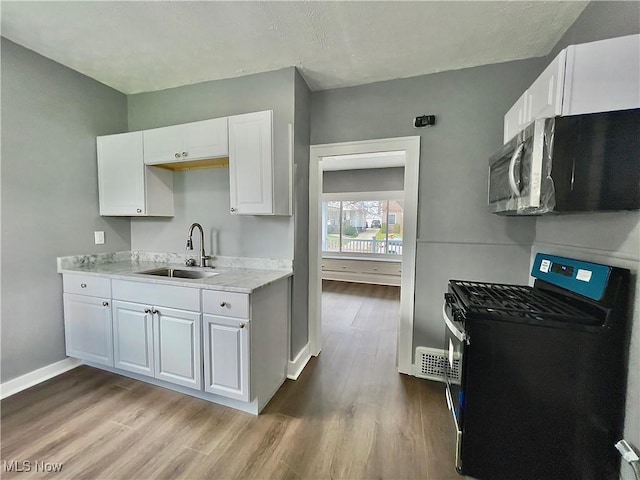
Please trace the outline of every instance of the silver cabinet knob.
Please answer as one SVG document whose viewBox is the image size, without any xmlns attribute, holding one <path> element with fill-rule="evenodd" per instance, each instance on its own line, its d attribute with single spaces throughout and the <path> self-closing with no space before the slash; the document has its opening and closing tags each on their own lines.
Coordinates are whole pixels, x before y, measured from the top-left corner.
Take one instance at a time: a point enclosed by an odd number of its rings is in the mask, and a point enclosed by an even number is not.
<svg viewBox="0 0 640 480">
<path fill-rule="evenodd" d="M 237 210 L 233 207 L 231 207 L 230 210 L 231 212 L 235 212 Z"/>
<path fill-rule="evenodd" d="M 240 324 L 239 327 L 240 329 L 244 329 L 245 328 L 245 324 Z"/>
<path fill-rule="evenodd" d="M 105 301 L 104 302 L 103 300 L 102 305 L 106 307 L 109 306 L 109 302 Z"/>
<path fill-rule="evenodd" d="M 221 302 L 220 305 L 220 307 L 224 307 L 223 308 L 228 306 L 228 303 L 226 302 Z"/>
<path fill-rule="evenodd" d="M 137 213 L 142 213 L 142 209 L 139 208 L 135 211 L 137 211 Z"/>
<path fill-rule="evenodd" d="M 188 155 L 188 153 L 186 152 L 182 152 L 182 157 L 187 157 Z"/>
<path fill-rule="evenodd" d="M 175 153 L 175 158 L 180 158 L 180 153 Z"/>
<path fill-rule="evenodd" d="M 87 286 L 87 284 L 86 283 L 82 283 L 80 284 L 81 288 L 86 288 Z"/>
<path fill-rule="evenodd" d="M 151 313 L 151 309 L 147 308 L 148 309 L 144 309 L 144 313 L 148 314 Z"/>
</svg>

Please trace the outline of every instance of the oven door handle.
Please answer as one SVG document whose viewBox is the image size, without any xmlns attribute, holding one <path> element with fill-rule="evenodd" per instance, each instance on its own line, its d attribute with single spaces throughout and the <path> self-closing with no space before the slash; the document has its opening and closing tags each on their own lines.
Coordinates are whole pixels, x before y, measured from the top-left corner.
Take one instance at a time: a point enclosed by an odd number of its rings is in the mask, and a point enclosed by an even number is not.
<svg viewBox="0 0 640 480">
<path fill-rule="evenodd" d="M 459 330 L 448 316 L 446 310 L 446 302 L 442 308 L 442 312 L 444 321 L 448 328 L 451 332 L 458 340 L 467 344 L 467 345 L 471 344 L 469 338 L 465 332 Z"/>
</svg>

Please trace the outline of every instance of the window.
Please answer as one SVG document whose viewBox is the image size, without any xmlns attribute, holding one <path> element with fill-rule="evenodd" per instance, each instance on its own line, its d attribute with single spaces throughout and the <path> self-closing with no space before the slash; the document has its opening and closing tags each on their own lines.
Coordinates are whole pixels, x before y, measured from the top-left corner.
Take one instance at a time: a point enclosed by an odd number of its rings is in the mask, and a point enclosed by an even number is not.
<svg viewBox="0 0 640 480">
<path fill-rule="evenodd" d="M 323 253 L 345 254 L 355 256 L 379 256 L 402 255 L 403 232 L 402 219 L 403 213 L 402 200 L 397 199 L 374 199 L 336 198 L 337 194 L 326 194 L 322 206 L 323 225 L 322 236 Z"/>
</svg>

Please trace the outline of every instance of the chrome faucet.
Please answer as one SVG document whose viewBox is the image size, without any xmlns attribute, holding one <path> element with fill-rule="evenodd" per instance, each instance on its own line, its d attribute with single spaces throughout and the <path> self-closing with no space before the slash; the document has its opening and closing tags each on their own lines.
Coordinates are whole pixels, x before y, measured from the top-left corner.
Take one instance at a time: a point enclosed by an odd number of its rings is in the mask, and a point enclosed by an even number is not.
<svg viewBox="0 0 640 480">
<path fill-rule="evenodd" d="M 193 223 L 189 229 L 187 242 L 186 247 L 189 250 L 193 250 L 192 236 L 194 228 L 198 228 L 200 232 L 200 245 L 201 249 L 200 254 L 200 267 L 206 267 L 206 261 L 213 257 L 206 255 L 204 247 L 204 234 L 202 226 L 198 223 Z M 188 266 L 194 266 L 195 260 L 191 258 L 186 260 L 185 264 Z"/>
</svg>

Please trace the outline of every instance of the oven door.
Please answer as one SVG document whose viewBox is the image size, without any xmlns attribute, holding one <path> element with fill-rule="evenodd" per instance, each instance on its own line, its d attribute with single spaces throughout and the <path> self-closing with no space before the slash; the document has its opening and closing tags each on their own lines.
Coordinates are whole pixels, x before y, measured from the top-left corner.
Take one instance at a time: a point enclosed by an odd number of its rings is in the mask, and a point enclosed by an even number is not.
<svg viewBox="0 0 640 480">
<path fill-rule="evenodd" d="M 468 343 L 468 338 L 464 330 L 462 323 L 456 320 L 456 309 L 452 294 L 446 294 L 443 309 L 443 317 L 445 324 L 445 350 L 446 357 L 444 369 L 444 374 L 446 382 L 446 401 L 453 418 L 456 429 L 456 452 L 455 463 L 457 470 L 461 472 L 461 445 L 463 432 L 464 414 L 464 391 L 462 387 L 463 359 L 465 349 Z"/>
</svg>

